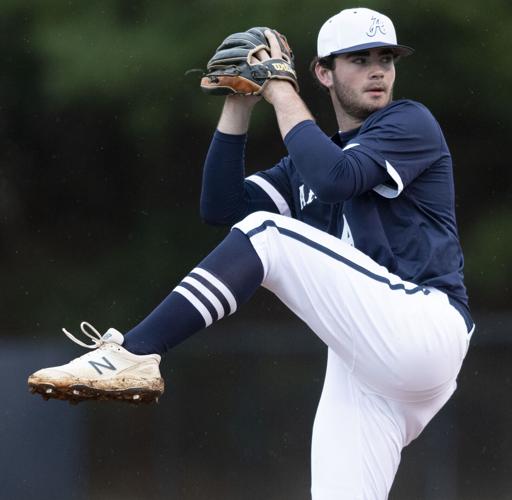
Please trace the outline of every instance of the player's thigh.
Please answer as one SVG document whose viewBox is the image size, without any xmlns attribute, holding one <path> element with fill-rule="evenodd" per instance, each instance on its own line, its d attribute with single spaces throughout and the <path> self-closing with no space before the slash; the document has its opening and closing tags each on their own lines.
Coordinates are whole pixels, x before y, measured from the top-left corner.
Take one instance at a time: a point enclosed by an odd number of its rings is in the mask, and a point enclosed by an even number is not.
<svg viewBox="0 0 512 500">
<path fill-rule="evenodd" d="M 354 335 L 358 335 L 358 330 L 370 331 L 360 324 L 368 316 L 363 297 L 367 294 L 365 287 L 374 285 L 371 281 L 365 282 L 358 271 L 347 265 L 358 259 L 357 269 L 366 269 L 370 267 L 380 267 L 365 255 L 336 238 L 299 221 L 278 215 L 264 212 L 255 212 L 234 226 L 248 236 L 262 262 L 264 270 L 263 286 L 273 292 L 323 340 L 327 345 L 335 350 L 351 368 L 354 356 Z"/>
<path fill-rule="evenodd" d="M 235 226 L 246 233 L 262 261 L 264 269 L 263 285 L 272 291 L 296 314 L 307 323 L 318 336 L 341 357 L 349 370 L 353 370 L 357 377 L 377 393 L 405 400 L 430 398 L 444 392 L 457 374 L 466 350 L 465 325 L 460 314 L 449 304 L 445 295 L 402 280 L 361 252 L 332 236 L 293 219 L 259 211 L 251 215 Z"/>
<path fill-rule="evenodd" d="M 346 368 L 343 361 L 330 349 L 325 381 L 313 428 L 312 449 L 312 500 L 386 500 L 400 460 L 404 431 L 400 426 L 401 418 L 395 418 L 393 411 L 381 397 L 365 394 L 354 377 Z"/>
</svg>

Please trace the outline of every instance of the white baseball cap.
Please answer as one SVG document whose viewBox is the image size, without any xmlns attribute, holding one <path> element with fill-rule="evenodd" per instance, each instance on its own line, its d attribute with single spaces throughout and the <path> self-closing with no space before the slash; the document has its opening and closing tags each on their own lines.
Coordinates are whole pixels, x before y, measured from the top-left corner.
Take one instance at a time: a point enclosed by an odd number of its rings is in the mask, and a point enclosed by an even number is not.
<svg viewBox="0 0 512 500">
<path fill-rule="evenodd" d="M 378 47 L 391 47 L 394 53 L 400 56 L 406 56 L 411 54 L 415 51 L 408 46 L 398 45 L 395 28 L 390 18 L 376 11 L 365 8 L 353 8 L 343 10 L 326 21 L 319 31 L 317 44 L 318 56 L 322 57 L 360 51 Z"/>
</svg>

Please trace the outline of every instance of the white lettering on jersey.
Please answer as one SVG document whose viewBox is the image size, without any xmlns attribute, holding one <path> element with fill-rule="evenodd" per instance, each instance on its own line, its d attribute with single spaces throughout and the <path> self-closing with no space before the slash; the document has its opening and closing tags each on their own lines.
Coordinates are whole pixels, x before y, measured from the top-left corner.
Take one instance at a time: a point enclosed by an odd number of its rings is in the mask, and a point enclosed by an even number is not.
<svg viewBox="0 0 512 500">
<path fill-rule="evenodd" d="M 344 214 L 343 216 L 343 229 L 341 237 L 341 240 L 354 247 L 354 242 L 350 228 L 347 220 Z"/>
<path fill-rule="evenodd" d="M 303 183 L 299 188 L 299 194 L 300 206 L 301 210 L 303 210 L 305 206 L 306 206 L 313 202 L 317 197 L 313 191 L 309 188 L 308 189 L 307 200 L 306 198 L 305 191 L 305 187 Z"/>
</svg>

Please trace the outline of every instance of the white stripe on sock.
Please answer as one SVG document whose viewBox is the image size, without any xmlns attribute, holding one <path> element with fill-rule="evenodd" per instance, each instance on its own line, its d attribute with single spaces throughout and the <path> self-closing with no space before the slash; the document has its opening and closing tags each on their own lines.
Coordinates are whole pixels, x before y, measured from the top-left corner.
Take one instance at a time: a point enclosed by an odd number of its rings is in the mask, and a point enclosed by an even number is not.
<svg viewBox="0 0 512 500">
<path fill-rule="evenodd" d="M 218 319 L 224 317 L 225 312 L 221 302 L 219 300 L 210 290 L 197 280 L 193 277 L 187 276 L 181 281 L 191 285 L 207 298 L 211 304 L 216 310 L 218 314 Z"/>
<path fill-rule="evenodd" d="M 207 308 L 203 305 L 201 301 L 194 296 L 190 291 L 185 288 L 178 285 L 173 291 L 179 293 L 193 305 L 201 315 L 205 322 L 205 327 L 207 327 L 213 323 L 213 319 L 210 313 Z"/>
<path fill-rule="evenodd" d="M 224 283 L 219 280 L 209 272 L 201 268 L 197 267 L 198 268 L 194 268 L 192 272 L 200 275 L 204 278 L 208 280 L 211 284 L 217 288 L 219 292 L 223 295 L 228 302 L 230 307 L 230 315 L 236 311 L 237 307 L 237 303 L 235 298 L 231 292 Z"/>
</svg>

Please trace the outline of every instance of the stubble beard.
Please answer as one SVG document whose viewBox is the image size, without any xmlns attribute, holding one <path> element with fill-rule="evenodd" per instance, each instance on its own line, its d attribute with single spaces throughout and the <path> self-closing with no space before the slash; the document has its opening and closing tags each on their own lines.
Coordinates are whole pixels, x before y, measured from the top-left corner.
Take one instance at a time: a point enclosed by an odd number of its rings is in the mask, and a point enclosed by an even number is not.
<svg viewBox="0 0 512 500">
<path fill-rule="evenodd" d="M 372 104 L 363 103 L 354 90 L 340 82 L 338 79 L 335 79 L 333 89 L 339 104 L 345 113 L 358 120 L 364 120 L 374 112 L 388 105 L 392 101 L 393 95 L 393 87 L 391 89 L 388 100 L 383 104 L 376 103 Z"/>
</svg>

